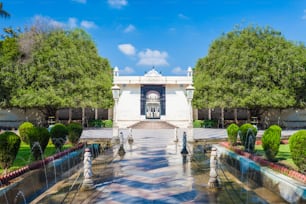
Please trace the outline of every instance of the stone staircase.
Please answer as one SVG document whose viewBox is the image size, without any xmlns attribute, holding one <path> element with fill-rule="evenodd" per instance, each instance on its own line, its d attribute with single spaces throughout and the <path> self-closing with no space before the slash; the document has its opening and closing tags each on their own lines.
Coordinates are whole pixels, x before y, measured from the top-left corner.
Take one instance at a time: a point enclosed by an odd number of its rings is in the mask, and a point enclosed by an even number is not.
<svg viewBox="0 0 306 204">
<path fill-rule="evenodd" d="M 149 121 L 143 121 L 137 122 L 137 123 L 130 126 L 129 127 L 129 128 L 136 129 L 172 129 L 176 128 L 176 126 L 169 123 L 165 121 L 147 120 Z"/>
</svg>

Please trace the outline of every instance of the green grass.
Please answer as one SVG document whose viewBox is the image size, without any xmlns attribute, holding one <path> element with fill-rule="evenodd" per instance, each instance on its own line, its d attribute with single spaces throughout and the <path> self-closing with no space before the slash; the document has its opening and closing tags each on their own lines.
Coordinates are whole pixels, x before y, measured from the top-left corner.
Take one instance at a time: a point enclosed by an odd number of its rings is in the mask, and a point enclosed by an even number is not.
<svg viewBox="0 0 306 204">
<path fill-rule="evenodd" d="M 21 144 L 15 160 L 14 161 L 13 165 L 8 169 L 8 173 L 10 171 L 13 171 L 29 164 L 34 161 L 35 161 L 32 155 L 31 154 L 30 146 L 22 142 Z M 50 141 L 44 152 L 44 158 L 48 157 L 49 156 L 53 155 L 58 152 L 57 151 L 55 147 L 52 143 Z M 68 143 L 63 146 L 62 150 L 64 150 L 72 147 L 73 146 L 69 143 Z M 0 173 L 1 175 L 4 171 L 4 170 L 0 168 Z"/>
<path fill-rule="evenodd" d="M 294 163 L 291 157 L 290 149 L 289 148 L 289 144 L 281 144 L 279 148 L 278 154 L 276 156 L 277 162 L 285 165 L 296 170 L 298 170 L 298 168 Z M 255 148 L 256 154 L 265 157 L 265 154 L 263 149 L 261 145 L 256 145 Z"/>
</svg>

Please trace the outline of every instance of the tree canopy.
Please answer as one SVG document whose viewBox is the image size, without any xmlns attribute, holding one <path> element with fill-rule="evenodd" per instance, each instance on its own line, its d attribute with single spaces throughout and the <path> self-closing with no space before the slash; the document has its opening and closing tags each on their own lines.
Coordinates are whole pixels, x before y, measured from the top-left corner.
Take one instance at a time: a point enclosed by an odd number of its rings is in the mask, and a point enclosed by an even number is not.
<svg viewBox="0 0 306 204">
<path fill-rule="evenodd" d="M 226 108 L 244 108 L 255 109 L 296 107 L 305 105 L 305 99 L 306 91 L 305 87 L 306 49 L 304 45 L 300 43 L 294 43 L 285 39 L 280 32 L 276 31 L 269 27 L 248 26 L 245 28 L 237 28 L 215 40 L 211 45 L 207 56 L 198 60 L 195 69 L 194 82 L 195 88 L 194 105 L 199 108 L 213 108 L 217 107 Z"/>
<path fill-rule="evenodd" d="M 1 96 L 1 101 L 5 101 L 7 105 L 25 108 L 38 108 L 47 110 L 48 114 L 54 115 L 55 111 L 60 108 L 84 108 L 88 107 L 97 108 L 109 108 L 112 104 L 111 86 L 112 82 L 112 73 L 111 68 L 107 59 L 100 57 L 93 41 L 89 35 L 84 31 L 80 29 L 69 30 L 57 29 L 52 29 L 44 32 L 33 26 L 31 29 L 17 36 L 8 37 L 0 42 L 0 52 L 1 78 L 6 82 L 6 86 L 0 84 L 1 89 L 7 87 L 9 95 Z M 5 77 L 1 70 L 8 70 Z M 11 86 L 12 82 L 17 86 Z"/>
</svg>

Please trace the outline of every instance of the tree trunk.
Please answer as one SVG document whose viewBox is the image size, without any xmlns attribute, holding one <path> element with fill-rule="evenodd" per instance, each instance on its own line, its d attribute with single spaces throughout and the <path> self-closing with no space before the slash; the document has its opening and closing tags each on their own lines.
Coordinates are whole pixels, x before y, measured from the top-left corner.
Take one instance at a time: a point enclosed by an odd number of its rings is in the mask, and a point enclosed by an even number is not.
<svg viewBox="0 0 306 204">
<path fill-rule="evenodd" d="M 221 127 L 224 128 L 224 109 L 222 106 L 221 111 Z"/>
<path fill-rule="evenodd" d="M 234 108 L 234 121 L 237 125 L 238 123 L 238 117 L 237 108 Z"/>
<path fill-rule="evenodd" d="M 95 120 L 98 120 L 98 108 L 95 108 Z"/>
<path fill-rule="evenodd" d="M 208 108 L 208 120 L 211 120 L 211 108 Z"/>
<path fill-rule="evenodd" d="M 249 108 L 247 111 L 247 118 L 248 122 L 251 121 L 251 112 Z"/>
<path fill-rule="evenodd" d="M 82 107 L 82 126 L 85 127 L 85 108 Z"/>
<path fill-rule="evenodd" d="M 72 108 L 69 108 L 68 111 L 68 124 L 70 124 L 72 120 Z"/>
<path fill-rule="evenodd" d="M 55 114 L 55 118 L 56 124 L 59 120 L 59 112 L 60 111 L 56 110 Z"/>
</svg>

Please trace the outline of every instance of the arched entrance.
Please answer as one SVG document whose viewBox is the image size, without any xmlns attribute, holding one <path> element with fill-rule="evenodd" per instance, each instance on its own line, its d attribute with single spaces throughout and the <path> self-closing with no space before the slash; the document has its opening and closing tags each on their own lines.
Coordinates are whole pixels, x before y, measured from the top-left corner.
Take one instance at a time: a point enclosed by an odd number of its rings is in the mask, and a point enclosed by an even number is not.
<svg viewBox="0 0 306 204">
<path fill-rule="evenodd" d="M 160 119 L 160 93 L 156 91 L 148 91 L 146 95 L 146 103 L 145 107 L 146 111 L 146 119 Z"/>
</svg>

